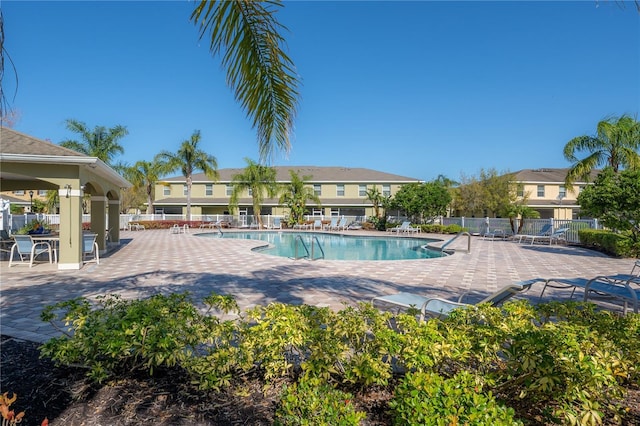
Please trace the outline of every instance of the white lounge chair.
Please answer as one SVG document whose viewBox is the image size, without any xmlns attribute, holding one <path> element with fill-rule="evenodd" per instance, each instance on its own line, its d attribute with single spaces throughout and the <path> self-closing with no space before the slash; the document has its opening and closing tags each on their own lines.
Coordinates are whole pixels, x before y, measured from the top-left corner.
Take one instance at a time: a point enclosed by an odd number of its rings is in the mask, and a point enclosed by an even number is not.
<svg viewBox="0 0 640 426">
<path fill-rule="evenodd" d="M 536 242 L 542 242 L 546 243 L 548 241 L 550 245 L 554 243 L 566 242 L 566 232 L 568 232 L 570 228 L 561 228 L 552 232 L 548 235 L 525 236 L 524 239 L 525 244 L 528 239 L 531 239 L 531 246 Z"/>
<path fill-rule="evenodd" d="M 393 228 L 388 229 L 387 231 L 399 233 L 403 232 L 405 233 L 412 232 L 416 232 L 416 233 L 420 231 L 420 229 L 418 228 L 411 227 L 411 222 L 409 221 L 404 221 L 401 225 Z"/>
<path fill-rule="evenodd" d="M 474 305 L 462 303 L 462 299 L 469 293 L 465 293 L 459 297 L 458 301 L 450 301 L 445 299 L 434 297 L 432 298 L 411 293 L 402 292 L 394 294 L 381 296 L 377 296 L 372 299 L 372 304 L 379 302 L 394 305 L 400 308 L 415 308 L 420 310 L 420 319 L 424 320 L 426 316 L 439 317 L 446 317 L 455 309 Z M 545 282 L 546 280 L 542 278 L 536 278 L 534 279 L 520 282 L 506 286 L 494 293 L 488 296 L 475 304 L 488 303 L 494 305 L 498 305 L 518 294 L 523 293 L 530 289 L 533 284 L 539 282 Z"/>
<path fill-rule="evenodd" d="M 550 235 L 553 230 L 551 224 L 545 224 L 538 233 L 534 234 L 524 234 L 516 235 L 517 239 L 518 237 L 518 241 L 520 244 L 524 238 L 526 243 L 526 239 L 531 238 L 537 237 L 546 236 Z M 515 241 L 515 236 L 514 239 Z"/>
<path fill-rule="evenodd" d="M 315 220 L 313 224 L 313 228 L 311 229 L 315 230 L 317 229 L 322 230 L 323 228 L 322 220 L 318 219 L 316 220 Z"/>
<path fill-rule="evenodd" d="M 280 218 L 274 218 L 272 224 L 268 227 L 271 229 L 282 229 L 282 225 L 281 220 Z"/>
<path fill-rule="evenodd" d="M 325 230 L 332 230 L 337 229 L 339 220 L 340 219 L 336 217 L 332 217 L 334 218 L 331 218 L 331 222 L 325 226 Z"/>
<path fill-rule="evenodd" d="M 342 218 L 341 218 L 336 227 L 336 230 L 347 230 L 348 224 L 348 219 L 344 217 Z"/>
</svg>

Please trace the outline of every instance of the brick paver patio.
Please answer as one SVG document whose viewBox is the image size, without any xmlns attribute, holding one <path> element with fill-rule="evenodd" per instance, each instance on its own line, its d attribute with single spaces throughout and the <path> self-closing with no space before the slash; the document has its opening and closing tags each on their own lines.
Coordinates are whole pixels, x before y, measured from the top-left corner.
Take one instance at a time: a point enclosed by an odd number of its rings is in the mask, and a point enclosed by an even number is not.
<svg viewBox="0 0 640 426">
<path fill-rule="evenodd" d="M 0 264 L 0 332 L 16 338 L 41 342 L 57 334 L 54 328 L 40 320 L 40 313 L 45 305 L 80 296 L 92 298 L 103 294 L 119 294 L 126 298 L 143 298 L 153 294 L 190 291 L 197 302 L 214 290 L 218 293 L 235 295 L 242 309 L 274 302 L 328 306 L 335 309 L 369 300 L 376 295 L 405 291 L 454 299 L 463 292 L 473 290 L 486 295 L 509 283 L 540 277 L 582 277 L 629 272 L 635 260 L 610 258 L 597 252 L 577 247 L 539 245 L 533 246 L 498 240 L 494 241 L 472 236 L 471 253 L 458 252 L 451 256 L 434 259 L 394 261 L 317 261 L 297 260 L 261 254 L 250 249 L 264 243 L 250 240 L 198 238 L 194 229 L 191 234 L 173 234 L 166 230 L 121 231 L 121 247 L 101 258 L 100 265 L 88 264 L 79 271 L 58 271 L 55 264 L 41 263 L 31 268 L 16 265 L 9 270 L 6 256 Z M 569 291 L 553 290 L 545 293 L 545 298 L 566 298 Z M 466 250 L 467 238 L 459 238 L 450 247 Z M 532 301 L 537 301 L 540 287 L 527 294 Z M 451 236 L 427 235 L 448 240 Z"/>
</svg>

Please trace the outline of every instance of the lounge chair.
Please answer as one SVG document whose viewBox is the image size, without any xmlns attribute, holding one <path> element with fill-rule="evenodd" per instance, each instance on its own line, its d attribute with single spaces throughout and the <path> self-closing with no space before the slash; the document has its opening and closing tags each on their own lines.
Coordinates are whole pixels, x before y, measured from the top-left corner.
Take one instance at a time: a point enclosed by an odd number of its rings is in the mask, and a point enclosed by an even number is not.
<svg viewBox="0 0 640 426">
<path fill-rule="evenodd" d="M 331 222 L 329 224 L 325 225 L 325 230 L 332 230 L 337 229 L 339 218 L 335 217 L 333 217 L 332 219 L 331 217 Z"/>
<path fill-rule="evenodd" d="M 312 229 L 315 230 L 317 229 L 322 230 L 323 228 L 322 220 L 318 219 L 314 221 Z"/>
<path fill-rule="evenodd" d="M 31 269 L 37 256 L 44 253 L 48 253 L 49 257 L 49 263 L 53 263 L 52 250 L 51 245 L 46 241 L 34 241 L 30 235 L 13 235 L 15 242 L 11 249 L 10 256 L 9 267 L 11 267 L 15 264 L 28 264 Z M 14 253 L 17 253 L 20 258 L 20 262 L 14 262 Z"/>
<path fill-rule="evenodd" d="M 593 278 L 553 278 L 545 280 L 545 284 L 540 295 L 541 300 L 547 287 L 556 288 L 568 288 L 572 289 L 570 299 L 574 296 L 576 289 L 581 288 L 584 290 L 583 300 L 586 302 L 592 294 L 596 296 L 621 300 L 623 303 L 623 313 L 627 314 L 628 308 L 628 303 L 632 304 L 634 313 L 638 313 L 640 308 L 640 260 L 636 260 L 630 274 L 621 274 L 602 276 L 597 276 Z"/>
<path fill-rule="evenodd" d="M 374 297 L 370 303 L 374 304 L 378 302 L 394 305 L 400 308 L 415 308 L 420 309 L 420 319 L 424 320 L 426 316 L 439 317 L 446 317 L 455 309 L 462 307 L 473 306 L 462 302 L 462 300 L 468 293 L 461 295 L 457 302 L 451 301 L 436 297 L 432 298 L 410 293 L 403 292 L 394 294 Z M 526 292 L 534 283 L 547 281 L 542 278 L 537 278 L 520 282 L 506 286 L 494 293 L 488 296 L 475 304 L 488 303 L 494 305 L 499 305 L 517 294 Z"/>
<path fill-rule="evenodd" d="M 387 231 L 399 233 L 404 232 L 402 233 L 416 232 L 416 233 L 420 231 L 420 229 L 418 228 L 411 227 L 411 222 L 409 221 L 404 221 L 401 225 L 393 228 L 388 229 Z"/>
<path fill-rule="evenodd" d="M 524 238 L 526 243 L 526 239 L 530 238 L 546 236 L 550 235 L 553 230 L 552 228 L 552 224 L 545 224 L 538 233 L 534 234 L 524 234 L 516 235 L 517 239 L 518 237 L 518 241 L 520 244 Z M 514 239 L 515 241 L 515 236 Z"/>
<path fill-rule="evenodd" d="M 282 225 L 281 220 L 280 218 L 274 218 L 272 224 L 268 227 L 271 229 L 282 229 Z"/>
<path fill-rule="evenodd" d="M 524 240 L 525 244 L 530 237 L 532 246 L 536 241 L 539 242 L 545 243 L 548 241 L 550 245 L 554 243 L 558 244 L 558 243 L 562 242 L 566 243 L 566 232 L 568 232 L 570 228 L 561 228 L 552 232 L 548 235 L 525 236 Z"/>
<path fill-rule="evenodd" d="M 342 218 L 341 218 L 336 227 L 336 230 L 347 230 L 348 224 L 348 219 L 344 217 Z"/>
<path fill-rule="evenodd" d="M 96 262 L 94 263 L 99 264 L 99 248 L 97 242 L 96 243 L 97 234 L 89 233 L 85 233 L 83 236 L 83 263 Z M 86 259 L 91 257 L 93 259 Z"/>
</svg>

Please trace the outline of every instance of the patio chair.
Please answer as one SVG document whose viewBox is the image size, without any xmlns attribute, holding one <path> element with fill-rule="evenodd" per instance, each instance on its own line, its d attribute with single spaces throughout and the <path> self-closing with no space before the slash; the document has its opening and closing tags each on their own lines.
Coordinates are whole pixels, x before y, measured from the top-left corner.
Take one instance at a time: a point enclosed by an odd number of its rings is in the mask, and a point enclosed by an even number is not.
<svg viewBox="0 0 640 426">
<path fill-rule="evenodd" d="M 314 221 L 313 224 L 312 230 L 316 230 L 317 229 L 322 230 L 323 228 L 322 220 L 318 219 Z"/>
<path fill-rule="evenodd" d="M 534 234 L 523 234 L 517 235 L 518 239 L 518 243 L 521 243 L 524 238 L 526 243 L 526 239 L 531 238 L 537 237 L 546 236 L 550 235 L 553 230 L 552 228 L 552 224 L 545 224 L 538 233 Z M 515 236 L 514 239 L 515 241 Z"/>
<path fill-rule="evenodd" d="M 35 260 L 39 254 L 48 253 L 49 257 L 49 263 L 53 263 L 52 250 L 50 243 L 46 241 L 34 241 L 30 235 L 14 235 L 15 242 L 11 249 L 10 256 L 9 267 L 11 267 L 15 264 L 28 264 L 31 269 Z M 20 258 L 18 263 L 14 262 L 14 253 L 17 253 Z"/>
<path fill-rule="evenodd" d="M 338 223 L 335 229 L 338 230 L 346 230 L 348 225 L 348 220 L 346 217 L 342 217 Z"/>
<path fill-rule="evenodd" d="M 329 224 L 325 225 L 325 230 L 332 230 L 337 229 L 338 225 L 339 219 L 338 217 L 333 217 L 332 219 L 331 217 L 331 221 Z"/>
<path fill-rule="evenodd" d="M 640 309 L 640 260 L 637 260 L 629 274 L 604 275 L 591 278 L 556 278 L 546 279 L 540 295 L 541 300 L 547 287 L 562 289 L 571 289 L 570 299 L 572 299 L 577 289 L 580 288 L 584 290 L 583 301 L 587 302 L 592 296 L 621 300 L 623 303 L 623 313 L 627 314 L 628 308 L 628 304 L 631 303 L 634 312 L 638 313 Z"/>
<path fill-rule="evenodd" d="M 97 234 L 85 233 L 83 236 L 83 262 L 86 263 L 94 262 L 99 265 L 99 248 L 97 242 L 96 243 Z M 87 257 L 92 257 L 92 259 L 87 260 Z"/>
<path fill-rule="evenodd" d="M 401 232 L 418 232 L 420 228 L 417 228 L 411 227 L 411 222 L 409 221 L 404 221 L 402 224 L 393 228 L 390 228 L 386 231 L 393 232 L 397 232 L 398 234 Z"/>
<path fill-rule="evenodd" d="M 568 232 L 570 228 L 561 228 L 554 231 L 547 235 L 525 236 L 525 244 L 527 239 L 531 238 L 531 246 L 536 242 L 544 242 L 548 241 L 550 245 L 554 243 L 558 244 L 558 243 L 562 242 L 566 243 L 566 232 Z"/>
<path fill-rule="evenodd" d="M 280 218 L 276 217 L 275 219 L 274 217 L 272 224 L 268 227 L 271 229 L 282 229 L 282 223 Z"/>
<path fill-rule="evenodd" d="M 435 317 L 447 317 L 454 309 L 488 303 L 492 305 L 499 305 L 516 295 L 528 291 L 532 285 L 538 282 L 546 282 L 541 277 L 508 285 L 504 287 L 474 304 L 463 303 L 462 300 L 469 292 L 463 293 L 456 302 L 436 297 L 428 297 L 416 294 L 403 292 L 394 294 L 374 297 L 371 303 L 381 302 L 403 308 L 416 308 L 420 310 L 420 319 L 423 320 L 428 316 Z"/>
</svg>

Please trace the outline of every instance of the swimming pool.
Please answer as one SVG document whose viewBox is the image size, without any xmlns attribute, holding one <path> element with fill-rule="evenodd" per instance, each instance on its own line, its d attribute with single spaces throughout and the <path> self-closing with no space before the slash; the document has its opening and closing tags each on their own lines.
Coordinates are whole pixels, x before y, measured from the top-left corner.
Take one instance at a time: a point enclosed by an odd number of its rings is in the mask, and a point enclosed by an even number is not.
<svg viewBox="0 0 640 426">
<path fill-rule="evenodd" d="M 198 236 L 214 238 L 229 238 L 259 240 L 267 242 L 269 245 L 257 248 L 261 253 L 292 258 L 298 257 L 321 258 L 324 253 L 324 259 L 333 260 L 398 260 L 434 258 L 447 256 L 442 252 L 424 248 L 427 244 L 440 240 L 424 238 L 372 236 L 356 236 L 309 232 L 250 231 L 246 232 L 203 233 Z"/>
</svg>

